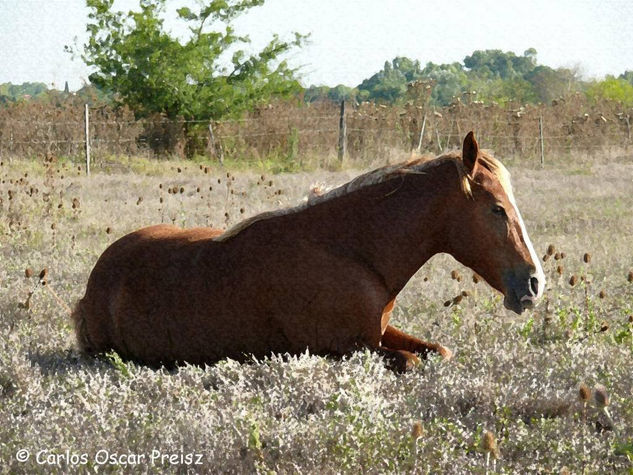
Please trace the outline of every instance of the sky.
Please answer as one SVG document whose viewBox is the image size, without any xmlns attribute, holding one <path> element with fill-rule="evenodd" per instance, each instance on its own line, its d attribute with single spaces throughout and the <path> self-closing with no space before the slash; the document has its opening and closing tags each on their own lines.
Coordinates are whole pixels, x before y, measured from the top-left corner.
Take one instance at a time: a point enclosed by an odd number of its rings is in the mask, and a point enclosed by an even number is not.
<svg viewBox="0 0 633 475">
<path fill-rule="evenodd" d="M 307 46 L 289 56 L 290 65 L 299 66 L 303 84 L 355 86 L 381 69 L 385 62 L 399 56 L 438 63 L 462 62 L 464 57 L 479 49 L 499 49 L 522 54 L 528 48 L 536 48 L 538 62 L 552 67 L 574 67 L 586 78 L 601 78 L 608 74 L 618 75 L 627 70 L 633 70 L 633 0 L 484 0 L 474 1 L 426 0 L 268 0 L 263 6 L 255 8 L 239 18 L 235 25 L 237 33 L 249 35 L 254 49 L 267 43 L 274 32 L 289 40 L 293 31 L 311 35 Z M 91 71 L 80 60 L 64 52 L 64 45 L 82 44 L 86 38 L 87 9 L 84 0 L 0 0 L 0 83 L 43 82 L 61 89 L 67 80 L 72 91 L 82 86 Z M 134 0 L 116 0 L 115 5 L 127 11 L 139 3 Z M 191 0 L 168 0 L 168 12 Z M 167 20 L 166 25 L 176 33 L 182 31 L 177 22 Z"/>
</svg>

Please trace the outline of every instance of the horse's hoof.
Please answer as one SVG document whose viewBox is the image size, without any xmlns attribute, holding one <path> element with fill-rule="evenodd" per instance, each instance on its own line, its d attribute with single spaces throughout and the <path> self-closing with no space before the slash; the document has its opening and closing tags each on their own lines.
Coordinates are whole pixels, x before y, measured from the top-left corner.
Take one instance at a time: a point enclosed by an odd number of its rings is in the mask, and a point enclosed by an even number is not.
<svg viewBox="0 0 633 475">
<path fill-rule="evenodd" d="M 452 359 L 453 355 L 453 352 L 447 348 L 441 345 L 438 345 L 438 350 L 437 348 L 438 353 L 442 356 L 443 360 L 448 360 Z"/>
</svg>

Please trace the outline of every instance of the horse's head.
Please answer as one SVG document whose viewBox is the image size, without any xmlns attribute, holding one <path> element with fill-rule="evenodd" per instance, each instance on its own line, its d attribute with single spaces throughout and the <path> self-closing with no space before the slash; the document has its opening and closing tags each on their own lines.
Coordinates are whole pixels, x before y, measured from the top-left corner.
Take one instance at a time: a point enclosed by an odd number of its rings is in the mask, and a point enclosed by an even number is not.
<svg viewBox="0 0 633 475">
<path fill-rule="evenodd" d="M 456 209 L 456 223 L 453 234 L 451 254 L 459 261 L 471 268 L 492 286 L 504 294 L 504 306 L 518 314 L 533 306 L 535 300 L 542 295 L 545 283 L 544 273 L 529 238 L 523 221 L 515 201 L 510 183 L 510 175 L 502 164 L 480 150 L 472 132 L 463 141 L 462 159 L 465 175 L 463 181 L 466 196 L 460 201 L 463 205 Z"/>
</svg>

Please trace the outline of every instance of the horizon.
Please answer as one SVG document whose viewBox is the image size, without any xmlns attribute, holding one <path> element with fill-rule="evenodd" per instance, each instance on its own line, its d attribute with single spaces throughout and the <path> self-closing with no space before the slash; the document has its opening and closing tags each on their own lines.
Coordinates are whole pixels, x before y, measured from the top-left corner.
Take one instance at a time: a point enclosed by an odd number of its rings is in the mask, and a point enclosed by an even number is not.
<svg viewBox="0 0 633 475">
<path fill-rule="evenodd" d="M 287 58 L 292 67 L 300 67 L 299 76 L 303 87 L 326 85 L 332 87 L 340 84 L 355 87 L 382 69 L 385 62 L 401 55 L 424 64 L 432 62 L 437 64 L 459 62 L 476 50 L 496 49 L 513 52 L 518 56 L 531 47 L 536 49 L 538 64 L 556 68 L 564 67 L 576 70 L 583 79 L 600 79 L 608 75 L 617 76 L 633 68 L 633 30 L 628 19 L 633 17 L 633 5 L 620 0 L 574 2 L 566 0 L 551 5 L 545 0 L 535 0 L 528 5 L 515 0 L 499 5 L 491 0 L 445 5 L 440 2 L 422 4 L 409 0 L 395 0 L 387 19 L 383 2 L 376 0 L 357 0 L 339 4 L 333 0 L 305 0 L 300 3 L 287 0 L 268 0 L 263 6 L 254 8 L 234 21 L 237 33 L 250 35 L 252 42 L 250 50 L 258 50 L 277 32 L 283 39 L 294 31 L 311 34 L 309 43 L 302 49 L 293 51 Z M 89 69 L 83 62 L 63 51 L 64 45 L 84 44 L 88 8 L 81 2 L 26 0 L 19 3 L 0 0 L 0 10 L 4 19 L 0 23 L 0 40 L 4 46 L 0 53 L 0 83 L 40 82 L 61 90 L 67 80 L 72 92 L 88 83 Z M 129 10 L 139 3 L 133 0 L 116 0 L 115 9 Z M 167 18 L 179 6 L 187 0 L 167 0 Z M 183 27 L 173 20 L 166 20 L 167 29 L 178 33 Z M 447 30 L 448 18 L 453 26 Z M 304 11 L 312 11 L 309 18 Z M 420 19 L 414 25 L 412 18 Z"/>
</svg>

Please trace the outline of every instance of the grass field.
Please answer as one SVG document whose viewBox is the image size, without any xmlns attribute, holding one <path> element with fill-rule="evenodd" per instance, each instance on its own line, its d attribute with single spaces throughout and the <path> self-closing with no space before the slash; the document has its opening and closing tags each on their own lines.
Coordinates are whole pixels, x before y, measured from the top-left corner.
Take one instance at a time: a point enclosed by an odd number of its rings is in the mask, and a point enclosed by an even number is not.
<svg viewBox="0 0 633 475">
<path fill-rule="evenodd" d="M 509 164 L 518 201 L 537 252 L 544 257 L 552 244 L 544 267 L 549 280 L 542 302 L 520 318 L 504 309 L 500 297 L 483 282 L 475 283 L 471 272 L 446 255 L 433 257 L 413 278 L 399 298 L 392 322 L 403 330 L 448 346 L 456 355 L 448 363 L 434 357 L 406 375 L 393 375 L 377 355 L 362 351 L 340 361 L 305 354 L 241 364 L 228 360 L 206 368 L 186 366 L 173 371 L 157 370 L 122 361 L 114 354 L 96 360 L 79 355 L 66 307 L 82 297 L 90 270 L 106 246 L 127 232 L 149 224 L 168 222 L 183 226 L 226 227 L 259 212 L 300 203 L 313 183 L 341 184 L 360 172 L 352 169 L 272 175 L 255 171 L 234 171 L 188 162 L 138 162 L 121 160 L 97 169 L 89 179 L 71 162 L 40 163 L 3 159 L 0 173 L 0 473 L 99 471 L 271 473 L 407 472 L 434 473 L 633 473 L 633 156 L 588 159 L 559 158 L 542 169 L 515 160 Z M 580 398 L 582 384 L 590 389 L 587 401 Z M 486 430 L 492 433 L 498 450 L 492 450 Z M 45 286 L 37 276 L 46 267 Z"/>
</svg>

